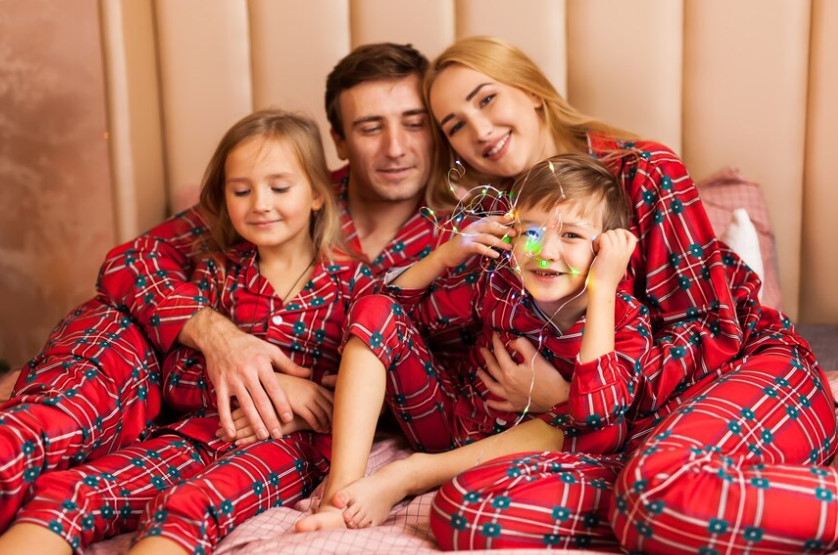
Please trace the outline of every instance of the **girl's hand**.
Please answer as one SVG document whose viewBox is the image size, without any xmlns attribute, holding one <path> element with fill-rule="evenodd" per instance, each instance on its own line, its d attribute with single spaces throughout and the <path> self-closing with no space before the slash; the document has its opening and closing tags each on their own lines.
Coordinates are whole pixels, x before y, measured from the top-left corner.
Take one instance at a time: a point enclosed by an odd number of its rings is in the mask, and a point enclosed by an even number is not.
<svg viewBox="0 0 838 555">
<path fill-rule="evenodd" d="M 334 398 L 332 392 L 309 380 L 275 372 L 275 378 L 288 396 L 294 415 L 292 421 L 283 425 L 283 435 L 303 430 L 312 430 L 322 434 L 330 431 L 333 402 Z M 235 429 L 235 435 L 231 438 L 224 437 L 230 441 L 235 440 L 237 445 L 251 443 L 259 439 L 251 424 L 246 412 L 243 408 L 239 407 L 232 411 L 231 415 Z M 220 428 L 215 436 L 222 437 L 224 431 Z"/>
<path fill-rule="evenodd" d="M 630 231 L 623 229 L 612 229 L 601 234 L 594 239 L 593 246 L 596 258 L 589 271 L 590 273 L 588 287 L 593 292 L 614 293 L 619 283 L 624 277 L 632 254 L 638 240 Z"/>
<path fill-rule="evenodd" d="M 513 343 L 514 349 L 523 356 L 524 362 L 519 364 L 514 361 L 496 333 L 492 333 L 493 352 L 486 349 L 481 350 L 488 372 L 477 370 L 478 376 L 490 392 L 504 401 L 488 400 L 487 405 L 492 409 L 510 412 L 522 412 L 529 402 L 529 413 L 545 413 L 558 404 L 568 399 L 570 385 L 552 365 L 540 355 L 529 341 L 523 338 L 516 339 Z M 532 397 L 530 400 L 530 389 L 532 389 Z"/>
<path fill-rule="evenodd" d="M 516 232 L 510 224 L 514 221 L 511 216 L 487 216 L 469 225 L 450 240 L 436 249 L 436 255 L 444 266 L 448 268 L 456 268 L 474 254 L 496 258 L 502 256 L 496 249 L 510 252 L 513 248 L 511 242 L 505 242 L 503 237 L 514 237 Z"/>
</svg>

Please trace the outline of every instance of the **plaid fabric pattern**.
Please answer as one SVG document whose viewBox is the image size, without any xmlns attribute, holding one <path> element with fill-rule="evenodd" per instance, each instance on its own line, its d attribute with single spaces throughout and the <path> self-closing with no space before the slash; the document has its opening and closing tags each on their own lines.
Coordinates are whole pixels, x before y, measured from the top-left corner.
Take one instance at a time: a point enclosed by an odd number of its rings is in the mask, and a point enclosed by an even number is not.
<svg viewBox="0 0 838 555">
<path fill-rule="evenodd" d="M 271 506 L 306 496 L 328 471 L 328 441 L 315 441 L 316 434 L 296 434 L 277 441 L 271 440 L 235 450 L 214 437 L 219 425 L 216 413 L 204 416 L 216 400 L 203 369 L 200 353 L 181 346 L 168 355 L 163 367 L 164 395 L 178 410 L 196 409 L 193 416 L 152 432 L 156 437 L 59 475 L 52 472 L 35 484 L 34 500 L 26 505 L 18 520 L 39 524 L 59 534 L 79 550 L 104 537 L 141 526 L 139 536 L 160 535 L 171 538 L 191 552 L 207 552 L 239 522 Z M 325 261 L 318 264 L 300 293 L 283 305 L 267 280 L 258 273 L 256 248 L 244 242 L 222 255 L 201 259 L 189 284 L 200 292 L 201 299 L 180 292 L 187 288 L 180 287 L 166 300 L 171 316 L 158 325 L 181 327 L 180 319 L 188 319 L 197 305 L 212 306 L 244 330 L 280 346 L 295 363 L 312 368 L 312 379 L 318 382 L 336 370 L 344 320 L 353 300 L 375 289 L 377 283 L 368 267 L 356 261 L 343 262 Z M 84 502 L 112 508 L 97 522 L 94 510 L 75 510 Z M 119 519 L 113 513 L 116 505 L 133 514 L 148 505 L 144 517 Z M 95 485 L 78 486 L 80 476 Z M 107 475 L 101 491 L 97 477 Z M 161 437 L 168 437 L 161 448 Z"/>
<path fill-rule="evenodd" d="M 192 312 L 207 304 L 198 281 L 186 281 L 209 246 L 209 232 L 197 206 L 176 215 L 136 239 L 111 251 L 101 269 L 98 284 L 99 295 L 73 312 L 54 329 L 42 353 L 23 369 L 14 397 L 0 411 L 0 531 L 6 528 L 23 501 L 34 474 L 71 466 L 131 444 L 160 411 L 160 374 L 158 355 L 169 351 L 185 321 L 182 305 L 176 304 L 192 292 Z M 432 240 L 439 232 L 433 223 L 418 217 L 411 219 L 385 251 L 373 271 L 384 272 L 388 264 L 415 260 L 426 249 L 422 242 Z M 186 398 L 173 403 L 190 409 L 215 403 L 201 369 L 196 367 L 192 373 L 184 372 Z M 361 249 L 351 217 L 344 202 L 341 217 L 352 246 Z M 346 192 L 346 169 L 332 177 L 337 190 Z M 188 361 L 196 360 L 183 350 L 178 354 Z M 288 337 L 289 330 L 279 330 L 277 334 Z M 171 364 L 183 368 L 188 362 Z"/>
<path fill-rule="evenodd" d="M 756 302 L 759 281 L 736 256 L 717 241 L 684 164 L 669 150 L 655 143 L 617 143 L 605 137 L 589 136 L 589 152 L 611 167 L 628 193 L 635 211 L 631 230 L 640 240 L 630 265 L 628 285 L 649 308 L 655 343 L 643 369 L 643 380 L 652 385 L 637 397 L 638 415 L 631 423 L 626 465 L 616 482 L 610 522 L 622 547 L 644 553 L 723 553 L 747 546 L 754 552 L 798 553 L 805 549 L 818 553 L 837 543 L 838 534 L 822 503 L 835 497 L 836 471 L 817 467 L 834 456 L 836 421 L 826 381 L 805 341 L 795 332 L 787 317 Z M 486 546 L 487 536 L 475 535 L 466 542 L 455 538 L 450 516 L 459 510 L 459 506 L 432 513 L 432 523 L 439 542 L 457 548 Z M 511 517 L 491 543 L 498 548 L 516 541 L 524 523 Z M 505 493 L 516 510 L 524 511 L 538 486 L 528 483 L 526 493 L 514 485 Z M 815 492 L 795 496 L 795 512 L 808 522 L 801 527 L 797 518 L 787 518 L 791 492 Z M 539 521 L 558 526 L 557 518 L 545 512 Z M 812 477 L 824 477 L 822 489 L 811 489 Z M 471 530 L 484 521 L 465 513 Z M 468 483 L 471 474 L 487 471 L 480 467 L 456 479 Z M 555 481 L 534 479 L 545 488 L 555 488 Z M 776 542 L 774 535 L 792 539 Z M 560 490 L 554 496 L 573 495 Z M 791 469 L 790 464 L 810 465 Z M 564 532 L 574 538 L 579 532 Z"/>
<path fill-rule="evenodd" d="M 767 206 L 759 184 L 750 181 L 736 168 L 726 168 L 696 184 L 699 191 L 710 222 L 717 235 L 721 236 L 730 223 L 733 210 L 741 207 L 746 210 L 758 234 L 761 255 L 764 267 L 764 276 L 761 293 L 761 304 L 782 311 L 782 301 L 779 280 L 779 274 L 775 239 L 771 226 Z"/>
<path fill-rule="evenodd" d="M 77 308 L 53 329 L 42 352 L 24 368 L 15 387 L 15 394 L 0 409 L 0 531 L 4 531 L 25 499 L 34 480 L 43 473 L 70 467 L 90 457 L 97 457 L 131 444 L 160 411 L 160 371 L 155 354 L 141 330 L 127 313 L 116 309 L 99 299 L 92 299 Z"/>
<path fill-rule="evenodd" d="M 392 268 L 407 265 L 425 257 L 435 248 L 447 241 L 450 237 L 450 232 L 442 224 L 448 216 L 448 212 L 441 212 L 433 217 L 426 216 L 418 211 L 405 222 L 396 235 L 376 258 L 364 260 L 378 277 Z M 334 173 L 333 180 L 336 184 L 336 192 L 340 208 L 342 233 L 350 248 L 365 258 L 363 249 L 349 207 L 349 196 L 348 192 L 350 167 L 346 167 Z"/>
<path fill-rule="evenodd" d="M 268 281 L 258 271 L 256 248 L 244 242 L 222 256 L 203 259 L 195 270 L 191 283 L 202 293 L 198 301 L 191 296 L 175 294 L 169 300 L 170 306 L 181 305 L 180 318 L 188 319 L 197 305 L 205 302 L 227 317 L 243 331 L 279 346 L 293 363 L 312 370 L 311 379 L 320 384 L 325 375 L 336 373 L 339 363 L 339 350 L 349 309 L 354 300 L 376 290 L 378 283 L 367 266 L 357 261 L 324 261 L 315 265 L 311 278 L 298 295 L 283 305 Z M 164 401 L 170 406 L 182 412 L 194 411 L 199 416 L 207 409 L 216 408 L 216 396 L 206 372 L 203 354 L 188 347 L 177 347 L 165 359 L 162 370 Z M 180 425 L 179 431 L 189 437 L 209 442 L 214 439 L 215 429 L 208 432 L 202 426 L 194 430 L 186 423 Z M 176 316 L 166 325 L 181 326 Z"/>
<path fill-rule="evenodd" d="M 35 482 L 33 499 L 21 511 L 17 521 L 45 526 L 65 539 L 80 554 L 94 541 L 139 528 L 138 538 L 153 536 L 168 537 L 191 553 L 209 553 L 220 538 L 239 523 L 270 508 L 294 503 L 310 494 L 328 470 L 328 461 L 312 447 L 312 433 L 299 433 L 234 449 L 218 440 L 210 444 L 190 441 L 169 432 L 72 469 L 46 474 Z M 204 426 L 217 428 L 217 418 L 203 418 Z"/>
<path fill-rule="evenodd" d="M 478 348 L 491 348 L 491 333 L 496 331 L 507 348 L 516 337 L 527 337 L 571 384 L 570 401 L 556 406 L 550 412 L 539 417 L 564 430 L 567 450 L 614 451 L 626 441 L 627 418 L 641 382 L 642 361 L 652 342 L 645 309 L 624 292 L 617 296 L 615 351 L 583 365 L 577 361 L 585 322 L 584 317 L 564 333 L 549 324 L 528 295 L 521 296 L 521 288 L 515 276 L 505 270 L 483 272 L 478 267 L 470 272 L 451 275 L 437 280 L 426 290 L 388 289 L 400 303 L 383 296 L 362 301 L 352 310 L 348 335 L 358 336 L 388 368 L 388 403 L 416 449 L 425 450 L 432 447 L 420 438 L 434 438 L 433 450 L 446 449 L 480 439 L 507 429 L 520 415 L 491 409 L 485 402 L 493 397 L 476 375 L 476 369 L 485 366 Z M 476 321 L 482 323 L 483 331 L 465 358 L 447 362 L 440 371 L 412 321 L 418 321 L 423 332 L 435 333 Z"/>
</svg>

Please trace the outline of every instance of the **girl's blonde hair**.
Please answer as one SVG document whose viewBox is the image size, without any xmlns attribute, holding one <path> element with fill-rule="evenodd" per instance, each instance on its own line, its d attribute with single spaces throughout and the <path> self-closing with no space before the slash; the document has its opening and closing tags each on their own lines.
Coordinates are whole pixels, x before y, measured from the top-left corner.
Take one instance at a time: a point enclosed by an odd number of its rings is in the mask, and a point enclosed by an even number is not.
<svg viewBox="0 0 838 555">
<path fill-rule="evenodd" d="M 299 163 L 311 185 L 315 197 L 319 195 L 322 199 L 322 207 L 311 214 L 310 232 L 316 253 L 329 258 L 334 251 L 347 252 L 340 230 L 339 209 L 334 195 L 322 145 L 321 136 L 317 125 L 310 117 L 274 109 L 255 112 L 245 117 L 233 125 L 222 138 L 211 159 L 204 174 L 200 197 L 200 205 L 207 219 L 213 238 L 222 251 L 243 240 L 233 227 L 227 210 L 225 196 L 226 179 L 225 164 L 230 153 L 244 142 L 253 138 L 268 140 L 283 141 L 297 156 Z"/>
<path fill-rule="evenodd" d="M 478 36 L 461 39 L 450 46 L 432 62 L 425 76 L 423 87 L 425 102 L 430 107 L 430 91 L 439 75 L 450 66 L 459 64 L 484 74 L 496 81 L 534 95 L 541 99 L 543 104 L 539 111 L 547 130 L 551 133 L 557 145 L 563 145 L 572 151 L 587 152 L 587 132 L 601 133 L 617 139 L 634 140 L 636 136 L 626 131 L 608 125 L 573 108 L 558 92 L 549 80 L 534 62 L 518 48 L 503 40 L 491 37 Z M 435 187 L 447 187 L 447 175 L 457 157 L 435 119 L 431 118 L 435 141 L 434 168 L 431 184 Z M 460 161 L 466 169 L 465 181 L 472 185 L 497 177 L 480 175 L 464 161 Z"/>
</svg>

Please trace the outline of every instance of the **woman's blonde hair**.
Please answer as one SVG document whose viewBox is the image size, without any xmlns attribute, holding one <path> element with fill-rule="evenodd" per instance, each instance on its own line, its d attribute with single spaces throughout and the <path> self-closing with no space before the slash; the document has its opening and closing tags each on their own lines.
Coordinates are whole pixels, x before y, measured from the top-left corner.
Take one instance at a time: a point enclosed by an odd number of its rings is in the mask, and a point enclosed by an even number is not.
<svg viewBox="0 0 838 555">
<path fill-rule="evenodd" d="M 551 133 L 557 145 L 563 145 L 572 151 L 587 152 L 587 135 L 589 131 L 600 133 L 619 139 L 635 140 L 636 136 L 626 131 L 608 125 L 575 109 L 563 98 L 536 64 L 518 48 L 503 40 L 491 37 L 478 36 L 461 39 L 450 46 L 432 62 L 425 76 L 423 87 L 425 102 L 430 107 L 430 91 L 439 75 L 450 66 L 459 64 L 484 74 L 498 82 L 537 96 L 543 103 L 539 111 L 547 130 Z M 435 119 L 431 118 L 435 141 L 434 166 L 432 187 L 447 187 L 447 174 L 458 158 Z M 466 170 L 465 180 L 472 185 L 495 177 L 480 175 L 464 161 L 460 161 Z"/>
<path fill-rule="evenodd" d="M 330 257 L 334 251 L 347 252 L 340 230 L 339 209 L 334 195 L 322 145 L 321 136 L 317 124 L 307 116 L 274 109 L 255 112 L 245 117 L 233 125 L 222 138 L 211 159 L 204 174 L 200 197 L 200 205 L 207 219 L 212 235 L 220 251 L 228 248 L 243 240 L 233 227 L 226 207 L 225 192 L 226 183 L 225 164 L 230 153 L 244 142 L 254 138 L 281 141 L 295 153 L 300 165 L 311 185 L 314 196 L 322 198 L 322 206 L 311 214 L 310 231 L 315 250 L 320 256 Z"/>
</svg>

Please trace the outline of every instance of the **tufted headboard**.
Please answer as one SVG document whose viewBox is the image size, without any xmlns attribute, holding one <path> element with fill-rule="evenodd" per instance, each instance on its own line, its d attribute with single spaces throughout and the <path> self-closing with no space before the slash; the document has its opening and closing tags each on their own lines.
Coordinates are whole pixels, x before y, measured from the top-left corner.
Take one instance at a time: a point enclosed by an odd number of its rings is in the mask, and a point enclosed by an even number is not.
<svg viewBox="0 0 838 555">
<path fill-rule="evenodd" d="M 784 306 L 792 318 L 815 323 L 838 323 L 838 295 L 833 294 L 832 277 L 838 274 L 838 219 L 831 214 L 838 201 L 831 165 L 838 142 L 838 2 L 825 0 L 425 0 L 100 0 L 105 52 L 110 146 L 119 240 L 127 240 L 193 200 L 194 191 L 217 140 L 230 124 L 250 111 L 273 105 L 308 111 L 327 129 L 322 101 L 325 76 L 337 60 L 358 44 L 387 40 L 412 43 L 431 58 L 457 37 L 475 34 L 492 34 L 511 40 L 535 59 L 572 103 L 585 112 L 669 145 L 682 155 L 696 180 L 732 164 L 763 187 L 777 241 Z M 339 164 L 329 143 L 330 163 Z"/>
</svg>

